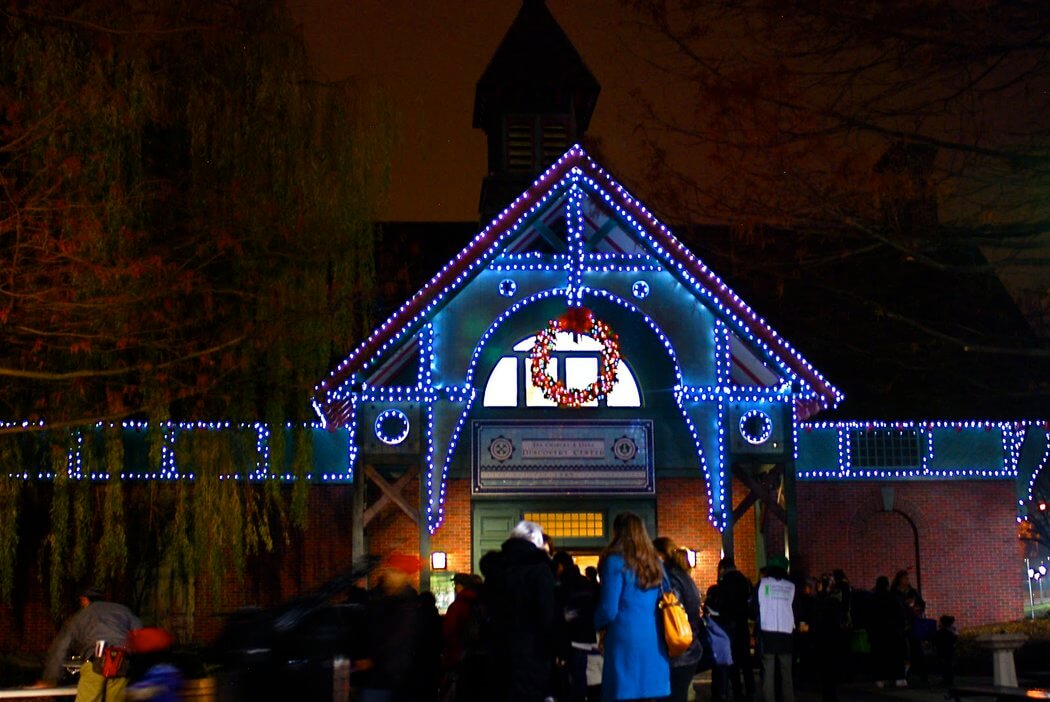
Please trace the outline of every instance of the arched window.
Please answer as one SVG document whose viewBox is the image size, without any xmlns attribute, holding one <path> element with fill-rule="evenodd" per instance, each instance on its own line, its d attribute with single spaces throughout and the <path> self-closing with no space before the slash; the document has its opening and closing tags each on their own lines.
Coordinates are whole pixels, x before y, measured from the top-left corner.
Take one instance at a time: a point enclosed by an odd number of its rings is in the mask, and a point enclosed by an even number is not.
<svg viewBox="0 0 1050 702">
<path fill-rule="evenodd" d="M 530 336 L 514 344 L 512 353 L 501 358 L 494 367 L 485 386 L 483 405 L 487 407 L 554 407 L 555 403 L 544 398 L 541 391 L 532 383 L 529 356 L 535 338 Z M 569 388 L 582 388 L 595 381 L 597 377 L 601 345 L 591 337 L 558 331 L 548 371 L 554 379 L 565 377 Z M 618 365 L 617 382 L 605 399 L 591 402 L 584 406 L 641 407 L 641 395 L 636 379 L 627 364 L 621 359 Z"/>
</svg>

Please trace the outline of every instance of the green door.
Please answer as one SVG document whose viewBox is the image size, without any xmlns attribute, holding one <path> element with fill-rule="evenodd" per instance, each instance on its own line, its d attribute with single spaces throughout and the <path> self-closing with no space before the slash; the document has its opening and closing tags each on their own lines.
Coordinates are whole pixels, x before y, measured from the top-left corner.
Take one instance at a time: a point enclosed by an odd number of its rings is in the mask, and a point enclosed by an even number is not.
<svg viewBox="0 0 1050 702">
<path fill-rule="evenodd" d="M 482 555 L 491 550 L 499 551 L 501 545 L 508 537 L 511 530 L 521 518 L 521 509 L 517 504 L 499 503 L 473 503 L 472 555 L 473 572 L 480 573 L 478 564 Z"/>
</svg>

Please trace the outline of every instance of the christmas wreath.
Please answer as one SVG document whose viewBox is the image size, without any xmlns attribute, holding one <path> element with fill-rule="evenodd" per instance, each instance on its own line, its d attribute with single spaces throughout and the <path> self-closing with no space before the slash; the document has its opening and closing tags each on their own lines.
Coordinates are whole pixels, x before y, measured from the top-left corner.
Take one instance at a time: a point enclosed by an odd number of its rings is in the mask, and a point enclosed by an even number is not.
<svg viewBox="0 0 1050 702">
<path fill-rule="evenodd" d="M 606 396 L 616 383 L 618 366 L 620 359 L 620 347 L 618 337 L 606 323 L 596 318 L 588 308 L 576 307 L 568 310 L 557 319 L 550 320 L 545 328 L 537 333 L 530 356 L 532 383 L 541 390 L 544 397 L 562 407 L 578 408 L 587 403 Z M 547 372 L 556 341 L 556 335 L 560 330 L 592 337 L 602 345 L 597 379 L 585 388 L 568 388 L 564 380 L 556 380 Z"/>
</svg>

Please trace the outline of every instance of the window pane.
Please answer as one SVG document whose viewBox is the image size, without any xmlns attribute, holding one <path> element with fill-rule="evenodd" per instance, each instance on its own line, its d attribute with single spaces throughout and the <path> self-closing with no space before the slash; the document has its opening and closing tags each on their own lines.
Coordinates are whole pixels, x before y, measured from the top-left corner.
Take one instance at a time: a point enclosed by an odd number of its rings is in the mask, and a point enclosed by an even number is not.
<svg viewBox="0 0 1050 702">
<path fill-rule="evenodd" d="M 583 538 L 604 537 L 604 514 L 600 512 L 524 512 L 523 519 L 537 523 L 542 527 L 544 532 L 554 538 Z"/>
<path fill-rule="evenodd" d="M 568 389 L 583 389 L 597 380 L 598 370 L 598 359 L 594 357 L 571 357 L 566 359 L 566 379 Z M 597 399 L 583 404 L 592 407 L 598 405 Z"/>
<path fill-rule="evenodd" d="M 617 381 L 612 390 L 607 397 L 607 405 L 611 407 L 639 407 L 641 403 L 639 390 L 635 378 L 626 364 L 621 360 L 617 367 Z"/>
<path fill-rule="evenodd" d="M 526 359 L 526 406 L 533 407 L 556 407 L 556 402 L 544 398 L 541 390 L 531 382 L 531 362 Z M 548 366 L 548 372 L 555 381 L 559 378 L 558 367 L 558 359 L 552 358 Z"/>
<path fill-rule="evenodd" d="M 509 356 L 501 359 L 496 365 L 489 377 L 485 390 L 483 404 L 487 407 L 515 407 L 518 403 L 518 357 Z"/>
</svg>

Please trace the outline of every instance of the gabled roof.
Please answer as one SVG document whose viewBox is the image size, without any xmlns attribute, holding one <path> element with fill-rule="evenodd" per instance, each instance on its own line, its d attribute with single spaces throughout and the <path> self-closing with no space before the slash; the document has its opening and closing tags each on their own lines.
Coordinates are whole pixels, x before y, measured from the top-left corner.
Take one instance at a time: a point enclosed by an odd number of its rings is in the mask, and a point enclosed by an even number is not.
<svg viewBox="0 0 1050 702">
<path fill-rule="evenodd" d="M 340 426 L 349 415 L 350 397 L 344 392 L 337 392 L 355 373 L 388 348 L 405 329 L 421 323 L 429 311 L 450 291 L 464 284 L 481 268 L 481 263 L 492 254 L 500 239 L 546 200 L 566 177 L 576 173 L 581 179 L 593 181 L 605 191 L 609 204 L 620 211 L 651 238 L 668 268 L 680 275 L 691 279 L 702 288 L 788 368 L 813 389 L 820 407 L 834 407 L 844 396 L 782 337 L 757 314 L 644 207 L 576 144 L 559 159 L 451 260 L 425 285 L 399 308 L 364 341 L 323 381 L 315 389 L 315 404 L 330 426 Z M 802 414 L 811 414 L 819 408 L 810 408 Z"/>
</svg>

